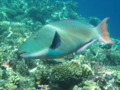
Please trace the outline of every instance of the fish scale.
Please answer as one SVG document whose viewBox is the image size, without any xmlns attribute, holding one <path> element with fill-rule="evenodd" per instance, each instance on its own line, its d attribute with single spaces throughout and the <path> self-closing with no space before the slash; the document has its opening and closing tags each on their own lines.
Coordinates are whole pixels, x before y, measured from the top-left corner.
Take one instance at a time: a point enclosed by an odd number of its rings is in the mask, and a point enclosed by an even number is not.
<svg viewBox="0 0 120 90">
<path fill-rule="evenodd" d="M 110 38 L 107 31 L 106 22 L 109 18 L 105 18 L 98 26 L 94 27 L 91 26 L 81 22 L 72 20 L 65 20 L 52 23 L 46 25 L 41 28 L 37 33 L 33 35 L 24 42 L 20 47 L 18 51 L 21 57 L 26 58 L 52 58 L 61 57 L 77 51 L 80 50 L 82 50 L 88 46 L 92 43 L 97 40 L 102 41 L 106 43 L 114 43 Z"/>
</svg>

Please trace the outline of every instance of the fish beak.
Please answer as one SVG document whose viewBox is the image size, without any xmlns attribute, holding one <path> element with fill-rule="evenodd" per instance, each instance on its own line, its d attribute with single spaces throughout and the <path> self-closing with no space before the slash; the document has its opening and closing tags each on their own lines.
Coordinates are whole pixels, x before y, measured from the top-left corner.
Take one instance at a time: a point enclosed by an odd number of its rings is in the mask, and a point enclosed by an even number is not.
<svg viewBox="0 0 120 90">
<path fill-rule="evenodd" d="M 17 52 L 17 57 L 20 58 L 21 58 L 21 54 L 27 53 L 25 52 Z"/>
</svg>

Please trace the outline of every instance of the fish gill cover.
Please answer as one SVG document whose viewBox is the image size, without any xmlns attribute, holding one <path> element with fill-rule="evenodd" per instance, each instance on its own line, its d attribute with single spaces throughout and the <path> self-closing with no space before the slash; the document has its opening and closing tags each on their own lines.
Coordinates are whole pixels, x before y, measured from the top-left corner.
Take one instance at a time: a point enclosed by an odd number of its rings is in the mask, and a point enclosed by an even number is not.
<svg viewBox="0 0 120 90">
<path fill-rule="evenodd" d="M 94 89 L 101 90 L 106 89 L 104 90 L 115 89 L 120 89 L 119 84 L 120 86 L 120 40 L 115 39 L 113 40 L 117 42 L 114 44 L 107 44 L 99 42 L 94 43 L 90 47 L 79 54 L 75 53 L 72 54 L 64 57 L 65 61 L 65 62 L 61 63 L 46 59 L 42 60 L 43 59 L 33 59 L 31 60 L 27 59 L 19 58 L 16 53 L 21 44 L 33 33 L 37 31 L 39 29 L 44 25 L 54 21 L 69 19 L 80 20 L 91 24 L 95 27 L 100 22 L 100 18 L 90 16 L 89 18 L 86 18 L 76 12 L 76 11 L 78 7 L 78 3 L 73 1 L 69 1 L 65 2 L 57 0 L 58 1 L 42 0 L 1 0 L 0 3 L 0 89 L 15 90 L 24 90 L 22 89 L 29 90 L 33 89 L 48 90 L 77 90 L 81 89 L 84 90 L 89 89 L 87 90 Z"/>
</svg>

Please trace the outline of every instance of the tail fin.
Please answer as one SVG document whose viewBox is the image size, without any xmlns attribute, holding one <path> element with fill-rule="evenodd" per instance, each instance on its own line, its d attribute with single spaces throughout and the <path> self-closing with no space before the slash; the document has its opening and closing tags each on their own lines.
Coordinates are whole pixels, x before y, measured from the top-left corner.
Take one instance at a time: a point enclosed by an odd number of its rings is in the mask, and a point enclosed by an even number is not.
<svg viewBox="0 0 120 90">
<path fill-rule="evenodd" d="M 106 21 L 110 18 L 106 18 L 96 27 L 99 29 L 100 29 L 102 34 L 100 40 L 101 41 L 108 43 L 113 43 L 115 42 L 111 40 L 109 36 L 109 34 L 107 30 Z"/>
</svg>

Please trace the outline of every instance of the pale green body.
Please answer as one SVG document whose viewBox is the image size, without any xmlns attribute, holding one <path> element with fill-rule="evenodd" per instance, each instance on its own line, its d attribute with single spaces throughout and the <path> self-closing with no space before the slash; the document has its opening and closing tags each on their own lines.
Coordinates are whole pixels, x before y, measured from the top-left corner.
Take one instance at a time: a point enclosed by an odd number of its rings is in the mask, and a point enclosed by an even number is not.
<svg viewBox="0 0 120 90">
<path fill-rule="evenodd" d="M 21 53 L 21 57 L 28 58 L 55 58 L 57 57 L 66 55 L 76 51 L 92 40 L 97 38 L 98 34 L 99 36 L 98 32 L 95 27 L 90 26 L 85 24 L 78 21 L 69 20 L 65 20 L 63 21 L 56 22 L 54 23 L 48 24 L 42 27 L 37 33 L 32 36 L 22 45 L 18 51 L 19 53 L 26 52 L 22 54 Z"/>
</svg>

